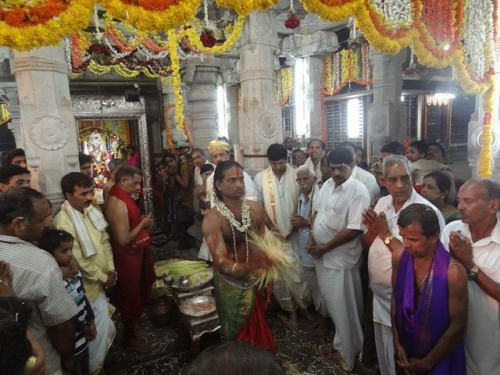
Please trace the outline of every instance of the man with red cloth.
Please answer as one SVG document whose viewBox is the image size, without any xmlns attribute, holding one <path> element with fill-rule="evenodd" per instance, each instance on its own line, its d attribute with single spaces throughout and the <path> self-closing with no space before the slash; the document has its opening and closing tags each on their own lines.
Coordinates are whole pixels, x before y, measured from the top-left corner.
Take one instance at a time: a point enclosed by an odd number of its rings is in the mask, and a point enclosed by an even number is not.
<svg viewBox="0 0 500 375">
<path fill-rule="evenodd" d="M 106 218 L 111 228 L 111 244 L 118 277 L 115 288 L 116 296 L 116 303 L 124 324 L 126 345 L 128 350 L 146 353 L 151 352 L 151 346 L 141 338 L 138 332 L 138 322 L 151 294 L 153 284 L 156 278 L 152 256 L 150 250 L 150 238 L 147 230 L 151 225 L 154 219 L 149 215 L 142 217 L 139 209 L 131 196 L 135 191 L 141 188 L 142 171 L 135 167 L 126 165 L 117 170 L 115 177 L 115 183 L 109 192 L 105 205 Z"/>
<path fill-rule="evenodd" d="M 256 285 L 259 277 L 270 266 L 270 262 L 265 253 L 256 248 L 250 237 L 250 232 L 263 237 L 267 218 L 266 212 L 261 204 L 245 199 L 245 187 L 243 169 L 236 161 L 228 160 L 220 163 L 214 173 L 214 208 L 207 212 L 203 224 L 203 232 L 213 259 L 215 296 L 219 318 L 221 323 L 223 335 L 228 340 L 248 341 L 251 345 L 264 348 L 277 354 L 277 348 L 271 333 L 265 317 L 266 300 L 270 297 L 271 290 L 265 286 L 260 291 Z"/>
</svg>

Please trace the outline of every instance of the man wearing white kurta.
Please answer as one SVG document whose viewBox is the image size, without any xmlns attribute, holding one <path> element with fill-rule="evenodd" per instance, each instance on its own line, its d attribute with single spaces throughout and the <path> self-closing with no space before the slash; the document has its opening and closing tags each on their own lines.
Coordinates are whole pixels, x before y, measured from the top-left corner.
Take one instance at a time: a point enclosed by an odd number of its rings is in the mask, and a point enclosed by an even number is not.
<svg viewBox="0 0 500 375">
<path fill-rule="evenodd" d="M 497 217 L 497 213 L 500 207 L 500 185 L 490 180 L 469 180 L 461 188 L 458 194 L 461 220 L 452 222 L 446 226 L 441 238 L 445 248 L 449 249 L 454 257 L 463 264 L 469 275 L 468 289 L 469 295 L 469 305 L 468 322 L 465 340 L 467 375 L 499 374 L 500 369 L 500 305 L 500 223 Z"/>
<path fill-rule="evenodd" d="M 216 166 L 223 161 L 230 160 L 229 148 L 229 144 L 223 140 L 213 140 L 208 146 L 208 149 L 211 155 L 213 161 Z M 258 195 L 253 180 L 247 173 L 243 171 L 245 187 L 245 199 L 255 201 L 259 201 Z M 213 208 L 214 192 L 214 172 L 207 178 L 206 185 L 207 196 L 206 201 L 206 206 L 200 208 L 207 209 Z M 198 257 L 207 260 L 212 260 L 205 238 L 203 238 L 203 241 L 199 251 Z"/>
<path fill-rule="evenodd" d="M 373 313 L 375 340 L 380 371 L 382 375 L 395 375 L 394 353 L 391 316 L 390 312 L 392 289 L 391 277 L 392 273 L 392 251 L 403 251 L 402 240 L 397 223 L 401 210 L 411 204 L 418 203 L 428 205 L 437 213 L 441 231 L 444 229 L 445 223 L 440 211 L 413 189 L 412 180 L 411 163 L 406 157 L 398 155 L 392 155 L 385 158 L 382 165 L 383 176 L 382 181 L 391 195 L 380 198 L 375 208 L 366 210 L 363 214 L 363 222 L 367 228 L 367 232 L 362 237 L 363 247 L 369 248 L 368 263 L 368 268 L 370 279 L 370 286 L 373 292 Z"/>
<path fill-rule="evenodd" d="M 353 154 L 345 148 L 337 148 L 328 154 L 328 161 L 332 177 L 324 182 L 314 205 L 314 213 L 312 221 L 312 232 L 309 238 L 308 249 L 313 256 L 321 292 L 329 314 L 335 325 L 335 335 L 332 347 L 340 352 L 340 357 L 333 359 L 346 371 L 352 371 L 356 354 L 361 352 L 363 340 L 363 333 L 361 323 L 363 312 L 363 298 L 359 268 L 361 264 L 361 257 L 362 249 L 360 241 L 360 234 L 364 231 L 361 220 L 362 212 L 370 205 L 370 198 L 366 187 L 360 182 L 351 177 L 352 169 L 355 164 Z"/>
<path fill-rule="evenodd" d="M 371 202 L 374 203 L 380 194 L 380 188 L 377 183 L 375 176 L 371 173 L 355 165 L 352 172 L 352 177 L 357 180 L 361 182 L 366 186 L 368 191 L 370 195 Z M 343 147 L 346 148 L 352 152 L 356 161 L 356 145 L 352 142 L 346 141 L 339 144 L 339 147 Z"/>
<path fill-rule="evenodd" d="M 296 210 L 299 194 L 299 186 L 296 180 L 296 173 L 292 166 L 287 163 L 287 150 L 282 144 L 271 144 L 266 151 L 270 166 L 255 176 L 254 181 L 257 191 L 269 218 L 283 239 L 286 239 L 286 250 L 294 256 L 289 237 L 292 232 L 292 216 Z M 296 310 L 298 306 L 305 309 L 310 301 L 310 295 L 306 282 L 298 275 L 291 275 L 287 283 L 279 279 L 274 284 L 273 292 L 281 308 L 291 313 L 288 325 L 290 329 L 297 330 L 297 319 Z M 297 256 L 296 260 L 298 268 L 300 263 Z"/>
</svg>

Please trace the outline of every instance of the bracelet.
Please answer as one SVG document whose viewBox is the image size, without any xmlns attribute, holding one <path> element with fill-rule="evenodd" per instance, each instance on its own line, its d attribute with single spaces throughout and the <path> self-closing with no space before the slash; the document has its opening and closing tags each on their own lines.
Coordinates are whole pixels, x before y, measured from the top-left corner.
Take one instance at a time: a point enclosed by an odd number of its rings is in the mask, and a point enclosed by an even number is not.
<svg viewBox="0 0 500 375">
<path fill-rule="evenodd" d="M 232 274 L 236 273 L 235 272 L 235 269 L 238 264 L 236 261 L 232 268 Z"/>
<path fill-rule="evenodd" d="M 112 270 L 108 272 L 108 276 L 109 274 L 113 274 L 117 275 L 117 271 L 116 270 Z"/>
</svg>

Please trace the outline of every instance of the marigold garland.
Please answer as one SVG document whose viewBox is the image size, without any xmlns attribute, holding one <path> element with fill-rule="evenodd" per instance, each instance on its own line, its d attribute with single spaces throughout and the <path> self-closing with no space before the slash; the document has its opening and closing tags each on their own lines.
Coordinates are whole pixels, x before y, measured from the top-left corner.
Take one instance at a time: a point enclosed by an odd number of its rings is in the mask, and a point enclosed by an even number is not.
<svg viewBox="0 0 500 375">
<path fill-rule="evenodd" d="M 184 124 L 185 119 L 184 114 L 184 107 L 181 84 L 180 66 L 179 57 L 177 50 L 178 44 L 178 37 L 174 30 L 169 30 L 168 33 L 169 48 L 170 54 L 172 73 L 171 80 L 174 91 L 175 101 L 175 113 L 176 125 L 178 129 L 182 129 Z"/>
<path fill-rule="evenodd" d="M 169 147 L 170 150 L 176 154 L 179 154 L 173 143 L 171 127 L 170 125 L 168 113 L 172 108 L 175 108 L 175 104 L 169 104 L 164 110 L 163 114 L 164 118 L 165 129 L 167 137 L 167 143 Z M 187 125 L 186 120 L 183 125 L 183 129 L 185 134 L 187 138 L 187 142 L 193 147 L 193 143 L 189 129 Z"/>
<path fill-rule="evenodd" d="M 492 174 L 492 164 L 493 156 L 492 158 L 493 132 L 493 113 L 495 105 L 495 75 L 493 71 L 491 71 L 489 76 L 490 82 L 490 87 L 483 97 L 483 131 L 481 135 L 481 146 L 479 158 L 478 173 L 479 177 L 486 178 L 490 178 Z"/>
<path fill-rule="evenodd" d="M 0 21 L 0 45 L 20 51 L 23 51 L 46 46 L 59 44 L 64 36 L 74 34 L 88 25 L 96 0 L 68 0 L 65 8 L 53 5 L 64 2 L 59 0 L 50 0 L 45 8 L 32 8 L 39 9 L 39 12 L 48 11 L 45 15 L 41 13 L 34 17 L 28 17 L 27 20 L 16 18 L 17 22 L 5 16 L 5 5 L 2 5 L 4 17 Z M 19 15 L 12 7 L 9 11 Z M 13 24 L 17 26 L 11 26 L 9 22 Z M 57 9 L 61 10 L 56 14 Z"/>
<path fill-rule="evenodd" d="M 246 16 L 252 12 L 258 10 L 266 10 L 275 5 L 280 1 L 278 0 L 214 0 L 219 5 L 234 10 L 238 15 L 242 16 Z"/>
<path fill-rule="evenodd" d="M 278 70 L 276 74 L 276 95 L 277 99 L 282 107 L 287 103 L 292 92 L 293 86 L 293 71 L 292 67 L 283 67 Z"/>
<path fill-rule="evenodd" d="M 193 18 L 199 5 L 199 0 L 141 0 L 137 1 L 133 0 L 100 0 L 101 5 L 105 8 L 111 17 L 119 19 L 123 22 L 134 26 L 134 27 L 143 31 L 164 31 L 175 28 L 187 22 Z"/>
</svg>

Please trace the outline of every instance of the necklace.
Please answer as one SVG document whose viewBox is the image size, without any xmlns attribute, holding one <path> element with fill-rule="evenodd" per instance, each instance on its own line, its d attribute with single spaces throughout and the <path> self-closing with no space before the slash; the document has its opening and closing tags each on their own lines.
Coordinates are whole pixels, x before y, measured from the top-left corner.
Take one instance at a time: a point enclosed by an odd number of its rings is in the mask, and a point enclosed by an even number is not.
<svg viewBox="0 0 500 375">
<path fill-rule="evenodd" d="M 230 222 L 230 225 L 232 233 L 233 243 L 233 247 L 236 263 L 240 263 L 239 260 L 236 245 L 236 240 L 234 228 L 232 224 Z M 245 263 L 248 263 L 249 257 L 248 235 L 248 234 L 247 230 L 246 232 L 245 230 L 245 236 L 246 254 L 246 258 Z"/>
<path fill-rule="evenodd" d="M 250 210 L 248 205 L 242 197 L 242 219 L 241 223 L 236 220 L 232 211 L 219 199 L 215 199 L 214 203 L 218 210 L 229 222 L 231 228 L 233 241 L 233 248 L 235 256 L 236 263 L 239 263 L 239 260 L 236 245 L 236 238 L 234 229 L 236 228 L 240 233 L 245 233 L 246 257 L 245 263 L 248 263 L 249 256 L 248 235 L 248 229 L 250 228 L 251 224 Z"/>
<path fill-rule="evenodd" d="M 241 223 L 236 220 L 232 211 L 220 200 L 216 198 L 214 201 L 214 204 L 220 213 L 228 220 L 230 224 L 236 228 L 239 232 L 244 233 L 249 229 L 251 225 L 250 210 L 248 205 L 242 197 L 242 209 L 241 207 L 242 218 Z"/>
</svg>

